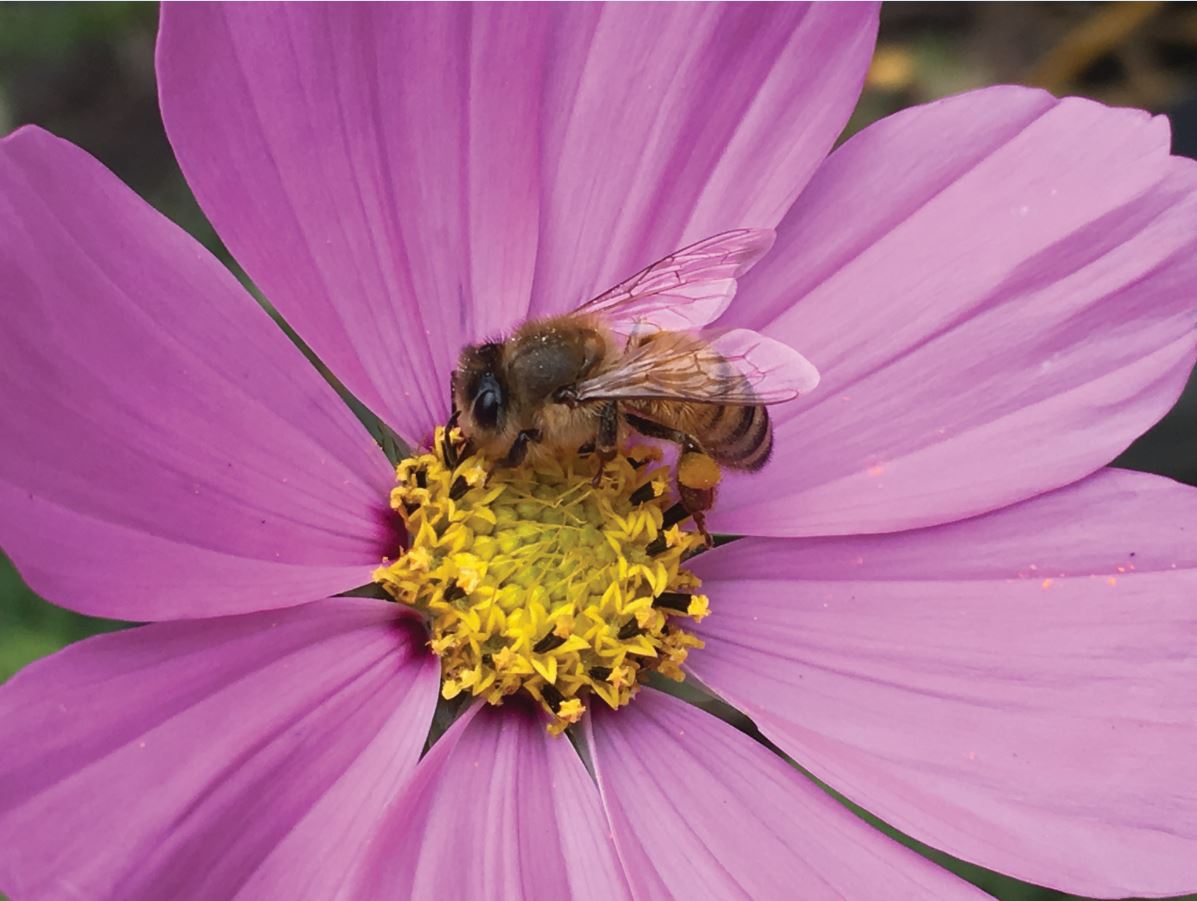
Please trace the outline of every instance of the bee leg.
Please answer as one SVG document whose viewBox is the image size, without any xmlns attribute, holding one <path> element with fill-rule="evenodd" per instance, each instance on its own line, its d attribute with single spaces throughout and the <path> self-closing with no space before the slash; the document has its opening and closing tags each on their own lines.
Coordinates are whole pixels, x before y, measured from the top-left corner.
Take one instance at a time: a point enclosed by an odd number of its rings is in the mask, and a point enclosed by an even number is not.
<svg viewBox="0 0 1197 901">
<path fill-rule="evenodd" d="M 705 511 L 709 510 L 713 504 L 715 493 L 714 488 L 696 489 L 684 484 L 679 477 L 677 484 L 677 488 L 683 506 L 693 519 L 697 529 L 704 539 L 705 545 L 709 550 L 713 545 L 713 540 L 705 525 Z"/>
<path fill-rule="evenodd" d="M 600 412 L 600 416 L 598 428 L 594 442 L 598 459 L 598 466 L 592 480 L 592 486 L 597 487 L 600 483 L 604 474 L 606 464 L 613 460 L 617 451 L 619 411 L 616 402 L 612 401 L 605 404 Z"/>
<path fill-rule="evenodd" d="M 457 427 L 460 413 L 451 392 L 450 401 L 451 413 L 444 427 L 443 444 L 441 450 L 441 455 L 445 465 L 451 469 L 455 468 L 460 459 L 457 448 L 453 447 L 450 436 L 453 429 Z"/>
<path fill-rule="evenodd" d="M 516 467 L 523 463 L 526 458 L 528 449 L 531 444 L 540 440 L 542 434 L 536 429 L 530 429 L 519 432 L 505 458 L 498 464 L 503 467 Z"/>
<path fill-rule="evenodd" d="M 705 513 L 713 506 L 717 486 L 721 478 L 721 472 L 717 463 L 705 452 L 694 438 L 685 433 L 632 414 L 626 414 L 626 419 L 633 428 L 647 436 L 672 441 L 680 445 L 681 451 L 675 470 L 676 486 L 682 506 L 691 515 L 708 548 L 713 545 L 713 540 L 705 526 Z"/>
</svg>

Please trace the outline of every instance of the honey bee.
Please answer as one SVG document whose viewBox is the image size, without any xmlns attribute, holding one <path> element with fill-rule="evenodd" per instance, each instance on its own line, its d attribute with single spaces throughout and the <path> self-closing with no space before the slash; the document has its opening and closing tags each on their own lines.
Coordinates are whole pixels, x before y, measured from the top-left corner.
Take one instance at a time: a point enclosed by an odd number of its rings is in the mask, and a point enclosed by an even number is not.
<svg viewBox="0 0 1197 901">
<path fill-rule="evenodd" d="M 723 313 L 735 293 L 736 281 L 770 249 L 775 235 L 769 230 L 743 229 L 722 233 L 679 250 L 567 314 L 525 321 L 507 339 L 464 347 L 451 380 L 453 418 L 479 450 L 499 466 L 517 466 L 531 455 L 593 452 L 600 458 L 595 483 L 629 431 L 680 445 L 675 477 L 680 500 L 708 541 L 703 514 L 712 507 L 721 467 L 752 472 L 764 467 L 772 451 L 772 432 L 767 405 L 791 400 L 814 389 L 820 377 L 812 364 L 790 347 L 743 328 L 712 335 L 700 330 Z"/>
</svg>

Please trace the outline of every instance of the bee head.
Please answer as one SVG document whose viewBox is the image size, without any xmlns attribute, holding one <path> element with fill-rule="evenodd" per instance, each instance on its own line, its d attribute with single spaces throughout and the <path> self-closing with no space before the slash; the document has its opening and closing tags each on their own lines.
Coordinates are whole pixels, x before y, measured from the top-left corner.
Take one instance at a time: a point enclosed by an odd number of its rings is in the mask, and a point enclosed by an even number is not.
<svg viewBox="0 0 1197 901">
<path fill-rule="evenodd" d="M 471 437 L 484 439 L 503 430 L 508 407 L 508 397 L 500 369 L 502 346 L 496 342 L 464 347 L 452 377 L 452 388 L 455 407 L 459 412 L 463 430 Z"/>
</svg>

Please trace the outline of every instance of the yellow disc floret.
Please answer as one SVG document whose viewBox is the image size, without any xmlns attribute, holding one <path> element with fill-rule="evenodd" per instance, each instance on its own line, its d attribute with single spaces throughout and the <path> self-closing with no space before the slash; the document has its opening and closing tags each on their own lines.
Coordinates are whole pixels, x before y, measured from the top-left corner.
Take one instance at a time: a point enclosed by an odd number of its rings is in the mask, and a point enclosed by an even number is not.
<svg viewBox="0 0 1197 901">
<path fill-rule="evenodd" d="M 431 649 L 442 659 L 442 695 L 449 699 L 465 692 L 496 704 L 522 689 L 552 715 L 551 731 L 558 732 L 581 718 L 593 694 L 615 709 L 628 703 L 650 670 L 680 681 L 687 652 L 703 644 L 680 625 L 707 615 L 708 599 L 696 592 L 698 580 L 681 567 L 684 559 L 704 543 L 700 536 L 669 522 L 668 474 L 654 449 L 635 448 L 606 463 L 599 484 L 592 484 L 599 463 L 594 454 L 564 460 L 542 459 L 514 468 L 495 468 L 472 454 L 458 430 L 436 430 L 435 450 L 400 462 L 390 503 L 407 525 L 408 548 L 395 562 L 384 561 L 373 577 L 390 595 L 427 616 Z"/>
</svg>

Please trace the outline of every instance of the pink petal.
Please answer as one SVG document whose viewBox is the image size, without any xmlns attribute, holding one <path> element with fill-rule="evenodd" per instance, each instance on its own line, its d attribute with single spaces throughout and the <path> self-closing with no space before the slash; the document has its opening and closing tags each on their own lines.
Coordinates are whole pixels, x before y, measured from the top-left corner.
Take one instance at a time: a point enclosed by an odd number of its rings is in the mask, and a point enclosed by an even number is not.
<svg viewBox="0 0 1197 901">
<path fill-rule="evenodd" d="M 86 153 L 38 129 L 23 129 L 0 143 L 0 279 L 6 287 L 4 328 L 0 330 L 0 541 L 34 589 L 56 602 L 91 613 L 133 619 L 192 617 L 299 603 L 363 584 L 382 555 L 396 546 L 384 514 L 392 475 L 381 453 L 341 401 L 225 269 L 188 236 L 141 201 Z"/>
<path fill-rule="evenodd" d="M 603 901 L 629 897 L 607 833 L 596 788 L 568 740 L 547 735 L 541 718 L 513 704 L 500 709 L 475 707 L 464 715 L 433 747 L 390 812 L 371 849 L 361 881 L 354 886 L 354 897 L 420 899 L 593 899 Z"/>
<path fill-rule="evenodd" d="M 981 91 L 900 113 L 868 129 L 833 154 L 780 227 L 777 248 L 744 279 L 728 318 L 796 346 L 822 373 L 821 387 L 807 398 L 777 408 L 776 455 L 769 471 L 728 484 L 715 525 L 722 530 L 760 535 L 852 534 L 936 524 L 995 509 L 1078 479 L 1108 462 L 1172 406 L 1197 356 L 1197 300 L 1197 164 L 1170 156 L 1167 121 L 1076 99 L 1058 101 L 1043 92 L 1007 87 Z"/>
<path fill-rule="evenodd" d="M 435 659 L 422 650 L 423 634 L 385 602 L 345 598 L 280 611 L 193 622 L 160 624 L 91 639 L 34 664 L 0 689 L 0 718 L 7 734 L 0 756 L 0 888 L 18 898 L 244 898 L 332 897 L 356 863 L 388 802 L 415 765 L 431 718 L 439 672 Z"/>
<path fill-rule="evenodd" d="M 555 68 L 545 98 L 541 241 L 532 309 L 536 313 L 559 312 L 621 280 L 676 249 L 732 227 L 774 227 L 794 201 L 832 145 L 855 106 L 875 42 L 877 6 L 769 5 L 609 4 L 595 23 L 570 22 L 562 32 Z"/>
<path fill-rule="evenodd" d="M 358 397 L 415 442 L 447 414 L 448 375 L 462 344 L 494 335 L 525 316 L 532 296 L 539 312 L 575 306 L 684 244 L 732 227 L 775 225 L 825 153 L 852 110 L 872 50 L 876 7 L 500 5 L 168 6 L 164 12 L 158 61 L 164 118 L 183 170 L 224 241 L 269 299 Z"/>
<path fill-rule="evenodd" d="M 647 689 L 624 711 L 599 711 L 590 734 L 602 798 L 613 827 L 616 847 L 638 899 L 802 898 L 807 899 L 917 899 L 985 898 L 984 894 L 866 825 L 771 751 L 717 718 L 667 695 Z"/>
<path fill-rule="evenodd" d="M 1095 896 L 1169 895 L 1197 889 L 1197 693 L 1197 604 L 1197 490 L 1152 476 L 1112 470 L 1008 510 L 949 526 L 887 536 L 798 541 L 748 539 L 696 560 L 714 611 L 699 629 L 707 647 L 689 658 L 698 677 L 755 719 L 766 734 L 821 779 L 902 831 L 955 855 L 1030 881 Z"/>
<path fill-rule="evenodd" d="M 718 319 L 726 310 L 735 295 L 737 280 L 762 258 L 773 246 L 776 234 L 770 229 L 733 229 L 701 240 L 666 256 L 583 304 L 578 310 L 590 314 L 600 314 L 618 334 L 630 336 L 639 333 L 648 324 L 657 329 L 686 331 L 701 329 Z"/>
</svg>

